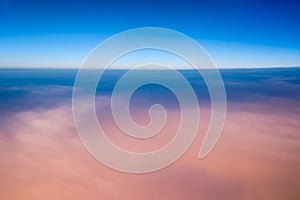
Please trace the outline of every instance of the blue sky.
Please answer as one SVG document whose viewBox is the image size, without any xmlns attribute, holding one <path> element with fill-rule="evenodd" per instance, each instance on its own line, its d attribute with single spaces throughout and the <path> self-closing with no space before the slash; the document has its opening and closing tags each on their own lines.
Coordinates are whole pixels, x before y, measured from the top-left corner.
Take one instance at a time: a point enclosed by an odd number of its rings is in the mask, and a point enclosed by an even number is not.
<svg viewBox="0 0 300 200">
<path fill-rule="evenodd" d="M 155 26 L 173 29 L 184 33 L 200 42 L 208 52 L 219 67 L 263 67 L 300 66 L 300 1 L 260 1 L 256 0 L 242 1 L 233 0 L 225 1 L 210 0 L 202 1 L 183 1 L 171 0 L 161 1 L 157 0 L 111 1 L 48 0 L 33 1 L 13 0 L 0 0 L 0 67 L 78 67 L 82 61 L 93 47 L 111 35 L 133 28 L 149 26 Z"/>
</svg>

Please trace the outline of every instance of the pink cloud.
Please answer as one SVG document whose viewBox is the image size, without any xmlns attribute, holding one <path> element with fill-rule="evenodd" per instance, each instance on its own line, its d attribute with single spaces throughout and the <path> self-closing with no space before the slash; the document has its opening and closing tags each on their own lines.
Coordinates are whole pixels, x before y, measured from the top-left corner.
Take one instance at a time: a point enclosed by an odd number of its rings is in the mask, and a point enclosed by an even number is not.
<svg viewBox="0 0 300 200">
<path fill-rule="evenodd" d="M 73 121 L 70 106 L 64 106 L 31 112 L 24 112 L 11 116 L 10 123 L 2 126 L 0 133 L 0 195 L 1 199 L 17 200 L 22 199 L 58 199 L 90 199 L 128 199 L 132 200 L 139 199 L 187 199 L 191 200 L 208 199 L 233 199 L 248 200 L 252 199 L 277 200 L 283 199 L 296 200 L 300 198 L 300 144 L 299 125 L 300 114 L 296 112 L 283 112 L 283 108 L 268 113 L 268 106 L 246 104 L 236 105 L 229 109 L 223 133 L 217 145 L 211 154 L 203 160 L 197 160 L 198 151 L 208 124 L 209 114 L 206 107 L 201 110 L 201 128 L 195 141 L 187 153 L 173 165 L 157 172 L 148 174 L 136 175 L 121 173 L 104 166 L 93 158 L 84 148 L 77 135 Z M 171 138 L 173 130 L 176 124 L 176 110 L 172 110 L 172 119 L 164 130 L 166 134 L 153 139 L 152 143 L 142 142 L 131 150 L 147 151 L 158 147 Z M 107 128 L 112 132 L 111 138 L 118 144 L 127 148 L 131 147 L 132 141 L 120 133 L 109 119 L 105 123 Z M 145 115 L 138 113 L 141 121 L 146 120 Z"/>
</svg>

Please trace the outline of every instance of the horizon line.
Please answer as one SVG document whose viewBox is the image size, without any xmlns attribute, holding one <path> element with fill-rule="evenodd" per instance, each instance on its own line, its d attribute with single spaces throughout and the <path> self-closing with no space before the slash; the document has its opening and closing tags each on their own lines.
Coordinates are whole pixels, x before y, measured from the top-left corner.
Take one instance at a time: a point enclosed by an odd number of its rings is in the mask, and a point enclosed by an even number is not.
<svg viewBox="0 0 300 200">
<path fill-rule="evenodd" d="M 52 67 L 54 66 L 44 67 L 32 67 L 18 66 L 20 67 L 14 66 L 0 66 L 0 70 L 18 70 L 22 69 L 35 70 L 44 70 L 42 69 L 49 70 L 78 70 L 81 68 L 79 67 L 64 67 L 60 66 Z M 300 68 L 300 65 L 296 65 L 294 66 L 282 66 L 262 67 L 226 67 L 206 68 L 198 68 L 201 69 L 213 69 L 224 70 L 231 69 L 229 70 L 238 69 L 269 69 L 292 68 Z M 103 69 L 106 70 L 131 70 L 131 68 L 119 68 L 113 67 L 115 68 Z M 149 69 L 145 68 L 147 69 L 132 69 L 135 70 L 144 70 L 142 71 L 153 70 L 155 71 L 160 70 L 170 70 L 168 69 L 161 69 L 157 68 L 153 69 Z M 194 70 L 198 70 L 195 68 L 177 68 L 179 69 L 174 69 L 177 70 L 183 71 Z M 88 68 L 86 69 L 83 70 L 99 70 L 101 69 Z"/>
</svg>

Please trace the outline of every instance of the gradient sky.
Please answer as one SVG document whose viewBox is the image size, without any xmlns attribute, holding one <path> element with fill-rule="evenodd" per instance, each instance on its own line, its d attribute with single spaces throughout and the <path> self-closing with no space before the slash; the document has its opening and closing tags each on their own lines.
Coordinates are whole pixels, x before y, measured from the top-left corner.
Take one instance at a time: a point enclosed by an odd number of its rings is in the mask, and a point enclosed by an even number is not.
<svg viewBox="0 0 300 200">
<path fill-rule="evenodd" d="M 0 67 L 78 67 L 90 50 L 100 42 L 112 35 L 133 28 L 149 26 L 155 26 L 173 29 L 184 33 L 200 42 L 208 52 L 219 67 L 263 67 L 300 66 L 300 2 L 296 0 L 278 1 L 261 1 L 257 0 L 243 1 L 234 0 L 224 1 L 211 0 L 187 1 L 168 0 L 164 1 L 155 0 L 129 1 L 116 0 L 112 1 L 68 0 L 46 0 L 38 1 L 30 0 L 26 1 L 20 0 L 0 0 Z"/>
</svg>

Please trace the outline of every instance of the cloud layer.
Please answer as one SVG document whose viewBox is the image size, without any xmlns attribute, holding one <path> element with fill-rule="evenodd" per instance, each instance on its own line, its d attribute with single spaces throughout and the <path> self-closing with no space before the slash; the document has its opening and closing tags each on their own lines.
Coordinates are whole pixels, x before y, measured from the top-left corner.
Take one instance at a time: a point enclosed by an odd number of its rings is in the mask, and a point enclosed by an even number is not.
<svg viewBox="0 0 300 200">
<path fill-rule="evenodd" d="M 202 160 L 198 160 L 198 152 L 208 126 L 210 115 L 209 104 L 200 104 L 201 117 L 199 133 L 191 148 L 176 162 L 172 165 L 155 173 L 136 175 L 117 172 L 103 165 L 92 157 L 85 149 L 81 143 L 75 129 L 70 102 L 70 89 L 68 84 L 52 82 L 43 85 L 21 86 L 15 84 L 15 91 L 25 90 L 27 95 L 21 95 L 23 101 L 16 101 L 21 96 L 13 96 L 18 93 L 7 93 L 6 100 L 1 96 L 2 105 L 1 109 L 0 134 L 0 195 L 1 199 L 17 200 L 22 199 L 61 199 L 88 200 L 99 199 L 155 199 L 159 200 L 168 199 L 212 200 L 229 199 L 252 200 L 252 199 L 277 200 L 285 199 L 296 200 L 300 198 L 300 156 L 300 126 L 299 122 L 300 114 L 297 91 L 299 87 L 299 79 L 286 75 L 284 81 L 282 77 L 260 72 L 254 76 L 264 76 L 263 81 L 257 78 L 255 82 L 248 80 L 242 82 L 236 78 L 229 79 L 229 74 L 224 84 L 229 90 L 228 112 L 223 132 L 219 141 L 210 155 Z M 97 105 L 99 117 L 109 133 L 109 137 L 117 144 L 124 148 L 134 151 L 149 151 L 162 146 L 171 139 L 178 122 L 179 110 L 174 100 L 174 106 L 168 106 L 168 99 L 172 97 L 161 98 L 167 106 L 169 113 L 168 122 L 161 135 L 148 141 L 137 141 L 125 136 L 118 130 L 107 110 L 108 94 L 97 97 Z M 148 104 L 152 103 L 155 99 L 144 98 L 148 95 L 138 95 L 132 107 L 133 119 L 142 124 L 149 120 L 147 114 Z M 39 88 L 45 89 L 49 92 L 32 93 Z M 39 97 L 42 103 L 34 105 L 32 101 Z M 244 94 L 248 98 L 237 98 L 238 94 Z M 2 86 L 1 91 L 3 93 L 7 87 Z M 272 89 L 275 84 L 278 91 Z M 263 82 L 262 89 L 258 85 Z M 237 94 L 235 99 L 233 94 Z"/>
</svg>

